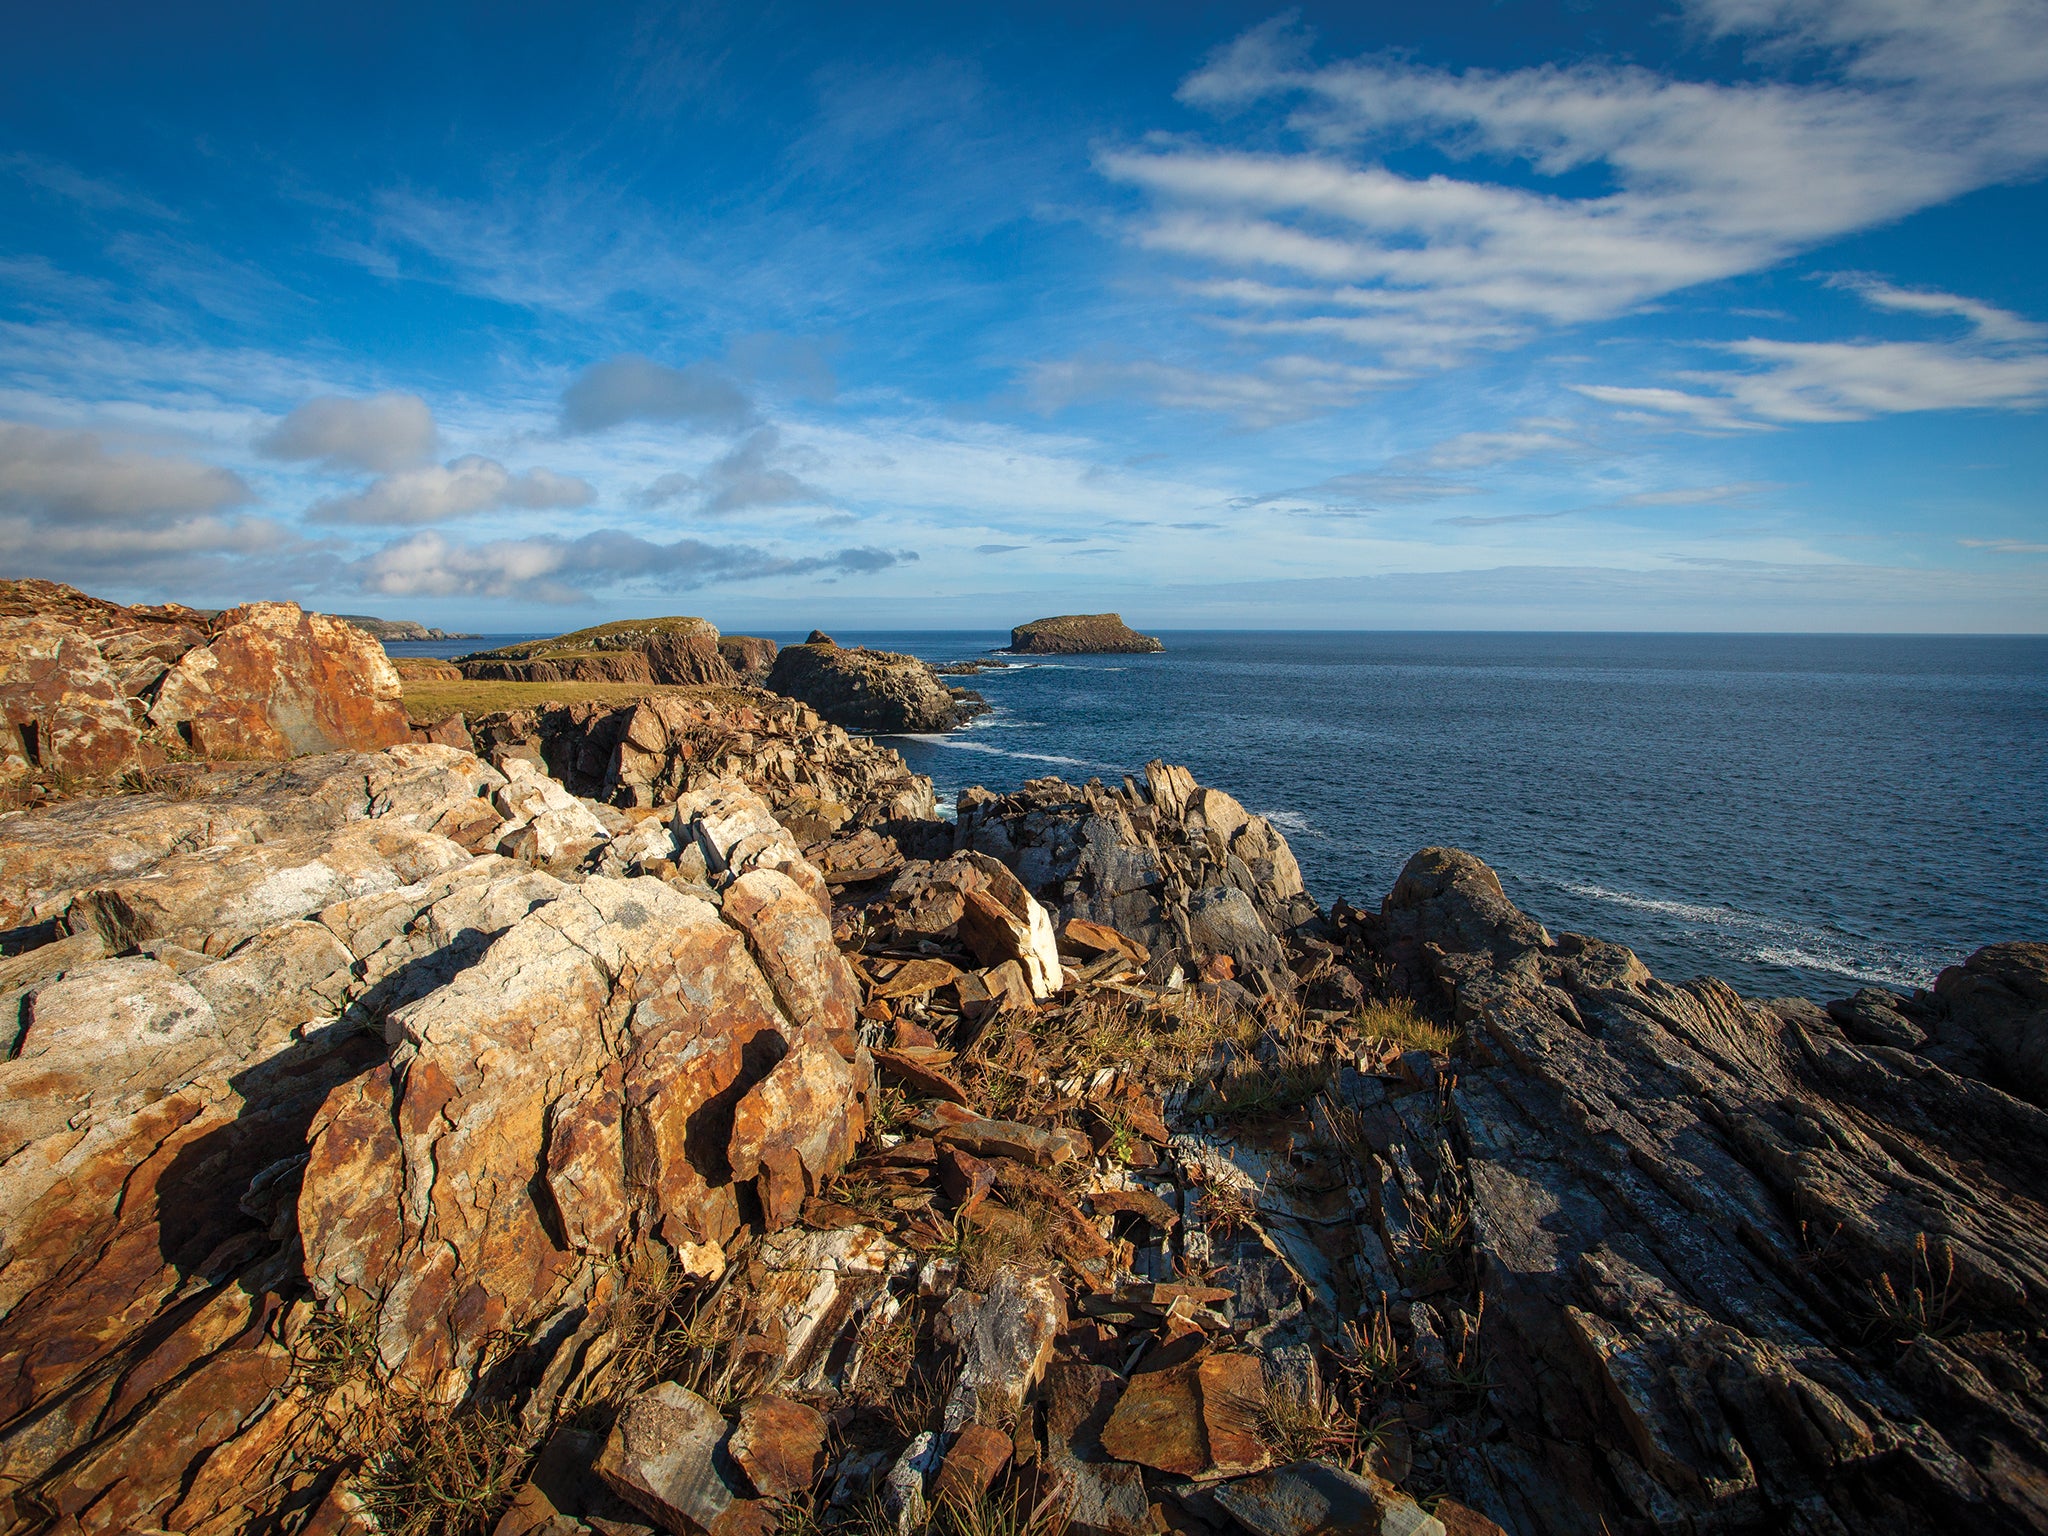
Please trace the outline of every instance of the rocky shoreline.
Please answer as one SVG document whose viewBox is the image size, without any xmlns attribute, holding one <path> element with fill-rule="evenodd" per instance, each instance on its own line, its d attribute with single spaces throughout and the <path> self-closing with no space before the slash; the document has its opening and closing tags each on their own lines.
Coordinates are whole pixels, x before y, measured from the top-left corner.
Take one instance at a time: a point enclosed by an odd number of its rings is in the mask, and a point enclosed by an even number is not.
<svg viewBox="0 0 2048 1536">
<path fill-rule="evenodd" d="M 1993 944 L 1912 996 L 1869 989 L 1822 1004 L 1658 979 L 1620 945 L 1543 929 L 1469 853 L 1423 849 L 1376 906 L 1318 905 L 1277 827 L 1164 762 L 1126 780 L 963 792 L 951 821 L 900 758 L 789 697 L 710 688 L 618 705 L 555 705 L 442 722 L 439 740 L 365 743 L 272 763 L 163 760 L 104 796 L 67 795 L 0 817 L 0 1532 L 417 1532 L 1040 1536 L 1306 1536 L 1310 1532 L 2022 1532 L 2047 1523 L 2048 944 Z M 801 652 L 884 690 L 890 664 L 815 637 Z"/>
</svg>

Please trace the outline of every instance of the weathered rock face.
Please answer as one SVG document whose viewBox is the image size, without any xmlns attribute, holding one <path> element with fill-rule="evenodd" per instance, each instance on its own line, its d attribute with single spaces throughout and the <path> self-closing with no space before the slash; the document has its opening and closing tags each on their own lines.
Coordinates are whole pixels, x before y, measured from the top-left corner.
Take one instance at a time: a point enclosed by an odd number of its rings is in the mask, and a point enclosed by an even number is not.
<svg viewBox="0 0 2048 1536">
<path fill-rule="evenodd" d="M 1019 654 L 1155 653 L 1166 649 L 1158 639 L 1130 630 L 1116 613 L 1089 615 L 1067 615 L 1036 620 L 1013 628 L 1010 651 Z"/>
<path fill-rule="evenodd" d="M 1555 940 L 1505 900 L 1492 873 L 1469 855 L 1439 848 L 1416 856 L 1387 902 L 1374 939 L 1391 961 L 1441 988 L 1471 1040 L 1447 1099 L 1462 1153 L 1495 1388 L 1487 1408 L 1511 1428 L 1516 1444 L 1479 1448 L 1475 1464 L 1529 1530 L 1571 1530 L 1635 1519 L 1739 1529 L 1933 1529 L 1954 1521 L 2016 1531 L 2043 1519 L 2044 1424 L 2032 1396 L 2042 1364 L 2031 1328 L 2048 1287 L 2048 1210 L 2038 1200 L 2048 1162 L 2048 1120 L 2037 1107 L 1897 1046 L 1861 1044 L 1808 1002 L 1748 1002 L 1715 980 L 1664 985 L 1621 947 L 1569 934 Z M 1948 999 L 1898 1003 L 1917 1016 L 1987 1021 L 2021 998 L 2041 946 L 1997 946 L 1950 975 Z M 1380 1132 L 1399 1157 L 1422 1158 L 1414 1123 Z"/>
<path fill-rule="evenodd" d="M 466 1396 L 489 1345 L 597 1307 L 619 1258 L 653 1243 L 699 1277 L 722 1271 L 725 1245 L 748 1225 L 781 1226 L 834 1175 L 864 1134 L 873 1068 L 851 1028 L 860 993 L 832 938 L 819 881 L 757 796 L 730 782 L 681 819 L 726 872 L 678 882 L 571 873 L 575 885 L 433 831 L 485 825 L 484 846 L 536 803 L 564 796 L 444 746 L 411 745 L 202 775 L 181 799 L 75 802 L 10 819 L 0 864 L 14 910 L 53 915 L 0 970 L 0 1207 L 0 1510 L 75 1516 L 83 1530 L 238 1528 L 250 1502 L 280 1497 L 279 1460 L 304 1435 L 287 1312 L 303 1327 L 307 1289 L 366 1328 L 382 1373 L 433 1398 Z"/>
<path fill-rule="evenodd" d="M 773 667 L 778 650 L 777 642 L 763 637 L 724 635 L 718 639 L 719 654 L 743 682 L 763 684 Z"/>
<path fill-rule="evenodd" d="M 587 681 L 641 682 L 665 685 L 737 683 L 738 675 L 722 656 L 718 630 L 705 619 L 680 616 L 618 622 L 459 658 L 462 674 L 475 679 L 540 682 Z"/>
<path fill-rule="evenodd" d="M 1228 956 L 1239 978 L 1263 972 L 1287 986 L 1284 936 L 1317 910 L 1303 892 L 1299 869 L 1282 835 L 1263 817 L 1253 816 L 1226 793 L 1197 786 L 1186 770 L 1155 762 L 1147 766 L 1144 786 L 1128 780 L 1121 789 L 1070 786 L 1057 779 L 1034 780 L 1014 795 L 996 797 L 971 789 L 959 798 L 957 842 L 1002 861 L 1062 918 L 1101 924 L 1139 940 L 1150 953 L 1153 972 L 1162 977 L 1177 963 L 1190 975 L 1214 954 Z"/>
<path fill-rule="evenodd" d="M 764 694 L 736 704 L 673 694 L 622 706 L 588 704 L 487 715 L 469 723 L 477 750 L 499 762 L 524 754 L 578 795 L 640 809 L 668 803 L 702 783 L 729 778 L 741 780 L 770 803 L 788 824 L 802 828 L 801 843 L 818 842 L 852 820 L 934 822 L 936 811 L 930 780 L 909 770 L 899 754 L 826 723 L 809 707 Z"/>
<path fill-rule="evenodd" d="M 370 750 L 411 740 L 398 677 L 378 643 L 340 620 L 305 613 L 292 604 L 253 604 L 211 617 L 186 609 L 122 608 L 48 582 L 11 582 L 0 593 L 0 706 L 9 728 L 0 744 L 0 776 L 25 776 L 43 770 L 91 779 L 180 758 L 274 758 L 344 749 Z"/>
<path fill-rule="evenodd" d="M 947 732 L 963 721 L 962 698 L 946 687 L 929 665 L 911 656 L 859 648 L 845 650 L 827 641 L 783 648 L 776 658 L 765 685 L 774 692 L 809 705 L 830 722 L 851 730 L 896 733 Z"/>
<path fill-rule="evenodd" d="M 6 710 L 6 732 L 0 736 L 0 776 L 20 776 L 37 767 L 68 775 L 99 777 L 116 773 L 135 762 L 141 736 L 116 679 L 96 644 L 72 627 L 44 618 L 0 618 L 0 705 Z"/>
</svg>

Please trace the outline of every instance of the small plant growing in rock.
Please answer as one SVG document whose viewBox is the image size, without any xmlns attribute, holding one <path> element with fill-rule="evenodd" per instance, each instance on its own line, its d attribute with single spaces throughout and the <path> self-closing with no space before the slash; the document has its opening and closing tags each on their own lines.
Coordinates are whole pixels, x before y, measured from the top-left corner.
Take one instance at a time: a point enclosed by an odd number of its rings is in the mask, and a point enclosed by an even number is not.
<svg viewBox="0 0 2048 1536">
<path fill-rule="evenodd" d="M 1260 1413 L 1260 1436 L 1279 1462 L 1321 1458 L 1354 1471 L 1362 1469 L 1372 1438 L 1311 1361 L 1303 1378 L 1269 1371 L 1264 1406 Z"/>
<path fill-rule="evenodd" d="M 1448 1053 L 1457 1041 L 1456 1031 L 1449 1026 L 1425 1019 L 1411 1000 L 1403 996 L 1367 1003 L 1355 1015 L 1354 1026 L 1359 1034 L 1393 1043 L 1402 1049 L 1417 1049 L 1439 1054 Z"/>
<path fill-rule="evenodd" d="M 444 1414 L 422 1411 L 369 1462 L 353 1485 L 386 1536 L 472 1536 L 488 1530 L 517 1487 L 526 1464 L 517 1417 L 496 1411 Z"/>
<path fill-rule="evenodd" d="M 1870 1337 L 1886 1337 L 1903 1342 L 1922 1335 L 1941 1339 L 1960 1330 L 1961 1322 L 1952 1316 L 1957 1297 L 1953 1251 L 1946 1242 L 1931 1246 L 1924 1231 L 1916 1234 L 1905 1281 L 1896 1283 L 1888 1270 L 1866 1288 L 1872 1315 L 1868 1330 Z"/>
<path fill-rule="evenodd" d="M 1414 1360 L 1395 1332 L 1386 1295 L 1382 1293 L 1377 1311 L 1343 1324 L 1342 1332 L 1348 1351 L 1338 1365 L 1364 1400 L 1371 1401 L 1385 1397 L 1399 1387 L 1414 1370 Z"/>
</svg>

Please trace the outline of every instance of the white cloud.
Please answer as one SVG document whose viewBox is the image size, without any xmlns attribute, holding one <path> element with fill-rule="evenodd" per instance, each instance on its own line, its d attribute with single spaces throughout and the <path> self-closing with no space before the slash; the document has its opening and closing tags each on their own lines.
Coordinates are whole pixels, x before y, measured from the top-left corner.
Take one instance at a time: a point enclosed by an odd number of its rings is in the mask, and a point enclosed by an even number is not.
<svg viewBox="0 0 2048 1536">
<path fill-rule="evenodd" d="M 1980 301 L 1932 290 L 1908 290 L 1863 278 L 1845 281 L 1874 306 L 1896 312 L 1963 319 L 1971 329 L 1965 337 L 1943 341 L 1797 342 L 1758 338 L 1718 344 L 1720 349 L 1756 365 L 1751 371 L 1690 371 L 1681 378 L 1716 392 L 1709 395 L 1658 387 L 1572 386 L 1588 397 L 1638 412 L 1690 417 L 1700 427 L 1723 430 L 1766 423 L 1839 423 L 1891 414 L 1960 409 L 2032 409 L 2048 403 L 2048 328 Z"/>
<path fill-rule="evenodd" d="M 317 397 L 296 408 L 258 441 L 259 451 L 272 458 L 299 461 L 318 460 L 331 469 L 387 473 L 420 464 L 433 456 L 438 434 L 432 411 L 423 399 L 410 393 L 386 392 L 362 398 Z"/>
<path fill-rule="evenodd" d="M 305 514 L 310 523 L 357 525 L 419 525 L 499 509 L 547 509 L 585 506 L 595 497 L 591 486 L 581 479 L 538 467 L 515 474 L 493 459 L 468 454 L 445 465 L 425 465 L 384 476 L 360 492 L 319 502 Z"/>
<path fill-rule="evenodd" d="M 560 402 L 562 431 L 572 434 L 594 432 L 629 421 L 674 422 L 714 431 L 735 431 L 753 421 L 754 405 L 737 384 L 720 369 L 700 360 L 678 370 L 638 355 L 621 355 L 591 366 L 567 387 Z"/>
<path fill-rule="evenodd" d="M 1028 373 L 1031 396 L 1041 409 L 1056 410 L 1081 399 L 1105 395 L 1130 396 L 1171 408 L 1212 411 L 1233 415 L 1249 426 L 1267 426 L 1300 420 L 1353 404 L 1364 393 L 1407 377 L 1398 371 L 1354 366 L 1301 355 L 1286 355 L 1267 360 L 1258 372 L 1213 371 L 1146 360 L 1126 361 L 1070 359 L 1039 364 Z"/>
<path fill-rule="evenodd" d="M 1611 317 L 1696 284 L 1763 269 L 1794 253 L 2048 164 L 2048 13 L 2038 0 L 1964 0 L 1936 11 L 1915 0 L 1701 0 L 1702 23 L 1785 53 L 1823 49 L 1818 70 L 1731 84 L 1683 80 L 1616 63 L 1456 72 L 1373 58 L 1315 64 L 1305 38 L 1284 18 L 1246 33 L 1183 83 L 1181 100 L 1229 115 L 1279 101 L 1301 150 L 1253 153 L 1186 142 L 1103 152 L 1098 169 L 1147 195 L 1152 211 L 1132 229 L 1138 244 L 1242 274 L 1205 286 L 1240 331 L 1311 334 L 1355 345 L 1400 368 L 1444 367 L 1475 349 L 1513 344 L 1545 328 Z M 1593 172 L 1606 187 L 1586 194 L 1486 170 L 1422 176 L 1399 175 L 1371 157 L 1414 144 L 1475 165 L 1510 161 L 1545 180 Z M 1933 314 L 1930 297 L 1878 286 L 1872 302 Z M 1988 328 L 1998 313 L 1983 306 L 1954 313 Z"/>
<path fill-rule="evenodd" d="M 0 423 L 0 511 L 43 523 L 83 523 L 157 527 L 199 514 L 215 513 L 250 499 L 248 486 L 231 471 L 185 457 L 108 450 L 95 433 L 57 430 L 19 423 Z"/>
<path fill-rule="evenodd" d="M 593 590 L 651 581 L 663 592 L 763 578 L 826 573 L 838 575 L 871 574 L 918 558 L 915 552 L 853 546 L 825 555 L 790 557 L 743 545 L 717 545 L 689 538 L 661 544 L 622 530 L 604 528 L 571 540 L 547 536 L 459 543 L 430 530 L 395 541 L 354 564 L 352 573 L 363 590 L 389 596 L 469 596 L 567 603 L 585 600 Z"/>
<path fill-rule="evenodd" d="M 1625 416 L 1640 420 L 1652 417 L 1677 417 L 1686 419 L 1699 429 L 1713 431 L 1757 430 L 1761 424 L 1743 419 L 1730 400 L 1663 387 L 1643 387 L 1573 384 L 1570 388 L 1591 399 L 1620 408 Z"/>
<path fill-rule="evenodd" d="M 2048 543 L 2031 542 L 2009 539 L 1966 539 L 1957 540 L 1959 545 L 1966 548 L 1986 550 L 1996 553 L 2036 555 L 2048 555 Z"/>
</svg>

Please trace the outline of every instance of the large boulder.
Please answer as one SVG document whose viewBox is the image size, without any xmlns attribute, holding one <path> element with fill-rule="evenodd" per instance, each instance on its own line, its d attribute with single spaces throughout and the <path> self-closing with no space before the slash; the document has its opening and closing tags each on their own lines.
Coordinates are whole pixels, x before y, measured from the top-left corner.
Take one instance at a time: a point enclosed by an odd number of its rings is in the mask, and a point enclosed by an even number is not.
<svg viewBox="0 0 2048 1536">
<path fill-rule="evenodd" d="M 221 615 L 210 643 L 181 657 L 159 685 L 149 716 L 157 728 L 178 731 L 201 756 L 274 758 L 346 749 L 371 750 L 411 740 L 399 676 L 377 642 L 342 621 L 304 611 L 292 603 L 253 603 Z"/>
<path fill-rule="evenodd" d="M 335 618 L 302 612 L 294 603 L 256 603 L 214 617 L 181 607 L 123 608 L 53 582 L 0 582 L 0 776 L 102 779 L 134 767 L 185 758 L 265 759 L 345 749 L 372 750 L 411 740 L 399 676 L 375 639 Z"/>
<path fill-rule="evenodd" d="M 1962 965 L 1945 968 L 1935 980 L 1934 995 L 1945 1010 L 1944 1028 L 1962 1031 L 1986 1053 L 1998 1081 L 2037 1104 L 2048 1105 L 2048 943 L 2011 942 L 1987 946 L 1975 952 Z"/>
<path fill-rule="evenodd" d="M 1090 615 L 1064 615 L 1035 620 L 1013 628 L 1010 650 L 1016 654 L 1158 653 L 1166 649 L 1158 639 L 1132 631 L 1115 612 Z"/>
<path fill-rule="evenodd" d="M 781 649 L 767 678 L 766 686 L 774 692 L 809 705 L 829 721 L 851 730 L 888 733 L 928 733 L 949 731 L 962 721 L 961 703 L 927 663 L 907 655 L 860 648 L 844 649 L 828 640 Z"/>
</svg>

